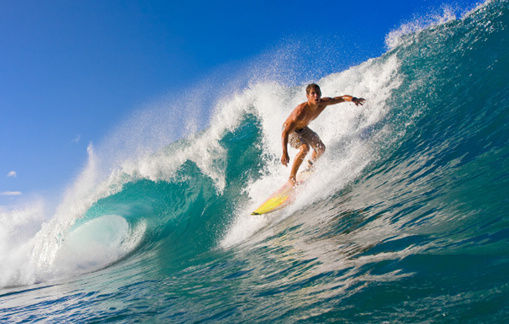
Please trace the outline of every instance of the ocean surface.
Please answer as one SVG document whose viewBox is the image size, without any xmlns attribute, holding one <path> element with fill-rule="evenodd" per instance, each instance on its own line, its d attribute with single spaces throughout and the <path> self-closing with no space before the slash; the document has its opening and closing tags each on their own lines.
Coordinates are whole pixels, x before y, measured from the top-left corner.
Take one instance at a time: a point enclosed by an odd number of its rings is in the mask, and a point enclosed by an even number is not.
<svg viewBox="0 0 509 324">
<path fill-rule="evenodd" d="M 129 123 L 114 131 L 109 144 L 89 145 L 86 165 L 47 217 L 43 202 L 0 213 L 0 322 L 34 321 L 51 322 L 372 322 L 509 322 L 509 1 L 489 1 L 458 17 L 444 16 L 429 23 L 409 23 L 388 34 L 385 54 L 317 80 L 325 97 L 349 94 L 368 100 L 361 108 L 347 102 L 330 107 L 310 125 L 328 146 L 311 179 L 299 189 L 297 202 L 278 212 L 258 217 L 249 213 L 288 178 L 289 169 L 281 166 L 280 126 L 293 107 L 305 100 L 305 83 L 289 84 L 268 78 L 252 82 L 225 94 L 208 107 L 210 122 L 200 128 L 185 118 L 197 112 L 187 108 L 177 117 L 180 128 L 188 131 L 172 143 L 159 143 L 129 151 L 110 153 L 116 142 L 130 142 L 120 135 L 134 128 Z M 145 125 L 158 121 L 157 113 L 141 114 L 131 122 L 144 121 Z"/>
</svg>

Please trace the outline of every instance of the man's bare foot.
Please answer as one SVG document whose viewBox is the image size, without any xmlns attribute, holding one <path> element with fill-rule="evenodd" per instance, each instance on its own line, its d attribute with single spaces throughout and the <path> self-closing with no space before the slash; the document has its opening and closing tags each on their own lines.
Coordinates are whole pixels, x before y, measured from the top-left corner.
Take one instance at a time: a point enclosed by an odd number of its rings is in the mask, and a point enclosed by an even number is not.
<svg viewBox="0 0 509 324">
<path fill-rule="evenodd" d="M 304 171 L 312 171 L 314 168 L 314 163 L 310 160 L 306 161 L 308 162 L 308 165 Z"/>
<path fill-rule="evenodd" d="M 292 186 L 296 186 L 297 184 L 296 178 L 295 177 L 291 177 L 289 178 L 289 182 Z"/>
</svg>

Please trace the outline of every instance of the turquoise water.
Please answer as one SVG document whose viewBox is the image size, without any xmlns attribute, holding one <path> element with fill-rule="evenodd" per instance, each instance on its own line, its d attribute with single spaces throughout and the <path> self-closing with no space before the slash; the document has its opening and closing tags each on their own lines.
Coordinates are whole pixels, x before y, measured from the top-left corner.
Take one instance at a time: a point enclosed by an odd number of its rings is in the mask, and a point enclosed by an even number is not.
<svg viewBox="0 0 509 324">
<path fill-rule="evenodd" d="M 343 72 L 330 74 L 319 81 L 324 95 L 350 94 L 367 98 L 367 104 L 361 108 L 345 103 L 329 109 L 311 125 L 322 137 L 328 148 L 313 177 L 302 189 L 295 204 L 279 212 L 265 216 L 249 216 L 250 212 L 287 178 L 289 170 L 280 166 L 280 125 L 295 103 L 302 101 L 304 84 L 295 87 L 268 81 L 255 83 L 213 106 L 211 126 L 157 150 L 127 158 L 106 171 L 100 168 L 101 153 L 89 147 L 89 163 L 54 214 L 39 230 L 23 229 L 29 238 L 9 251 L 2 251 L 0 303 L 0 321 L 130 321 L 195 322 L 206 321 L 249 322 L 399 322 L 506 322 L 509 318 L 509 216 L 506 208 L 509 195 L 509 112 L 509 2 L 492 0 L 460 19 L 452 19 L 394 37 L 386 54 Z"/>
</svg>

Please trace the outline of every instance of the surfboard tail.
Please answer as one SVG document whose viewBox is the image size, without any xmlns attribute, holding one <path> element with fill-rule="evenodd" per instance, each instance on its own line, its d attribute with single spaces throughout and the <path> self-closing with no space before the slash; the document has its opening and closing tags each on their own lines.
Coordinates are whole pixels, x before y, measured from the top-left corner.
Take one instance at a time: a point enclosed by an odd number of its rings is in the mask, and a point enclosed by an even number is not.
<svg viewBox="0 0 509 324">
<path fill-rule="evenodd" d="M 261 205 L 254 211 L 250 214 L 253 215 L 261 215 L 269 212 L 274 211 L 283 207 L 288 203 L 290 197 L 289 194 L 285 193 L 286 194 L 276 194 L 275 196 L 271 197 Z"/>
<path fill-rule="evenodd" d="M 286 206 L 291 203 L 295 199 L 296 191 L 297 187 L 304 183 L 308 179 L 312 172 L 309 170 L 304 170 L 298 174 L 297 181 L 297 185 L 292 185 L 289 181 L 285 183 L 282 187 L 275 192 L 262 204 L 254 211 L 250 215 L 260 215 L 272 212 L 280 209 Z"/>
</svg>

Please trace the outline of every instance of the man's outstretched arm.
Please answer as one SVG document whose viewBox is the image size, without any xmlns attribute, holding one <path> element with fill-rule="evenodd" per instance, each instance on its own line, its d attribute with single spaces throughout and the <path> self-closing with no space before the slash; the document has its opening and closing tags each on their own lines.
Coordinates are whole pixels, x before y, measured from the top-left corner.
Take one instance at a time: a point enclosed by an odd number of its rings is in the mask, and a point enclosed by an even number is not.
<svg viewBox="0 0 509 324">
<path fill-rule="evenodd" d="M 327 105 L 331 105 L 343 102 L 352 102 L 356 104 L 357 106 L 359 105 L 363 105 L 365 101 L 365 99 L 363 98 L 359 98 L 348 95 L 345 95 L 341 96 L 332 98 L 328 97 L 322 98 L 319 102 L 324 103 Z"/>
</svg>

